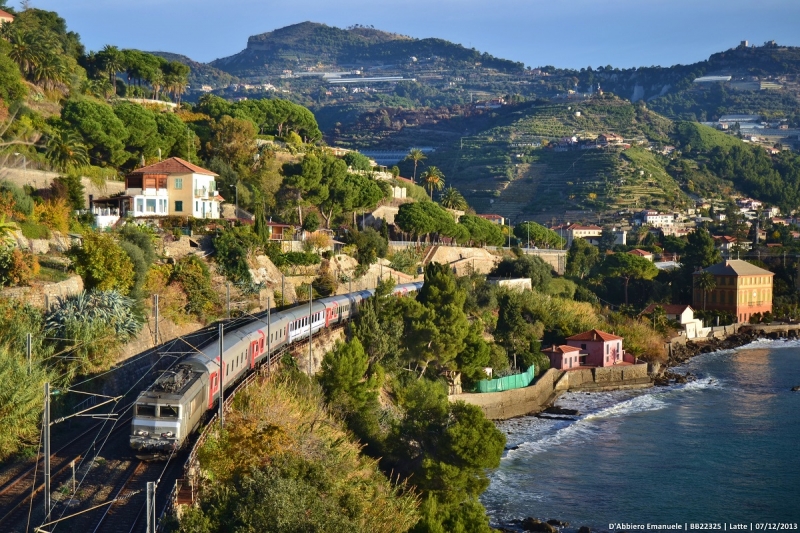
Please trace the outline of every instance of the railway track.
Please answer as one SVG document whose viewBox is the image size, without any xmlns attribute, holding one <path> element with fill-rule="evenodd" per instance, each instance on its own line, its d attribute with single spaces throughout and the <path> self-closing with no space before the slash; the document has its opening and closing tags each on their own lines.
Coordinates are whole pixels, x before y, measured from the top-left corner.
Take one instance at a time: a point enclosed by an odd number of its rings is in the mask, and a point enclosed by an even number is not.
<svg viewBox="0 0 800 533">
<path fill-rule="evenodd" d="M 19 473 L 0 486 L 0 531 L 25 531 L 29 516 L 44 515 L 43 491 L 44 487 L 43 457 L 39 457 Z M 96 423 L 72 439 L 51 455 L 51 491 L 71 478 L 73 464 L 77 469 L 86 455 L 90 455 L 92 450 L 88 448 L 91 441 L 102 441 L 121 432 L 126 432 L 131 417 L 127 417 L 113 426 L 109 424 L 107 428 L 103 429 L 103 423 Z"/>
<path fill-rule="evenodd" d="M 176 464 L 155 463 L 140 461 L 120 483 L 114 492 L 113 503 L 107 506 L 95 523 L 94 527 L 84 530 L 91 533 L 134 533 L 146 530 L 146 511 L 147 495 L 146 490 L 148 482 L 157 482 L 165 471 L 176 468 Z M 163 487 L 156 486 L 157 501 L 160 489 L 162 493 L 166 492 Z M 165 504 L 161 501 L 161 507 Z"/>
</svg>

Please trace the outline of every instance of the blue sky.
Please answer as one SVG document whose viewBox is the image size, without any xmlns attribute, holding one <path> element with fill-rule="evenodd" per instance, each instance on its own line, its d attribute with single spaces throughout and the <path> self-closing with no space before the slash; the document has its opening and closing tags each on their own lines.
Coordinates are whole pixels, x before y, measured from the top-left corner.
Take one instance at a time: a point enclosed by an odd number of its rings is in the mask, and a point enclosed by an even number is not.
<svg viewBox="0 0 800 533">
<path fill-rule="evenodd" d="M 311 0 L 230 0 L 226 2 L 206 0 L 31 0 L 32 7 L 57 11 L 90 49 L 96 50 L 106 45 L 181 53 L 201 62 L 236 53 L 245 47 L 248 36 L 308 20 L 343 28 L 356 23 L 415 37 L 439 37 L 533 67 L 547 65 L 576 68 L 611 64 L 618 67 L 645 66 L 695 62 L 747 40 L 759 44 L 772 39 L 781 44 L 800 46 L 800 0 L 496 0 L 492 2 L 471 0 Z"/>
</svg>

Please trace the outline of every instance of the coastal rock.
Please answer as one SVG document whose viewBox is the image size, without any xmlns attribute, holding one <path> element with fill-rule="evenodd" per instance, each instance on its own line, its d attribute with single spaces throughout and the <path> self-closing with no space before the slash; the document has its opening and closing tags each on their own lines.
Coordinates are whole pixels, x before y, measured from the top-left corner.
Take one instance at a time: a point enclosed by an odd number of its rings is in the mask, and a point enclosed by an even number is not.
<svg viewBox="0 0 800 533">
<path fill-rule="evenodd" d="M 578 533 L 591 533 L 591 529 L 587 526 L 581 526 L 578 531 Z"/>
<path fill-rule="evenodd" d="M 547 519 L 547 524 L 558 527 L 565 527 L 569 526 L 569 522 L 557 520 L 558 519 L 549 519 L 548 521 Z"/>
<path fill-rule="evenodd" d="M 552 406 L 544 410 L 543 413 L 561 415 L 567 415 L 576 416 L 580 415 L 580 411 L 573 409 L 564 408 Z"/>
<path fill-rule="evenodd" d="M 791 391 L 798 392 L 800 392 L 800 385 L 792 387 Z"/>
<path fill-rule="evenodd" d="M 528 531 L 544 533 L 557 533 L 557 529 L 552 525 L 550 524 L 531 517 L 528 517 L 522 521 L 522 526 L 523 530 Z"/>
</svg>

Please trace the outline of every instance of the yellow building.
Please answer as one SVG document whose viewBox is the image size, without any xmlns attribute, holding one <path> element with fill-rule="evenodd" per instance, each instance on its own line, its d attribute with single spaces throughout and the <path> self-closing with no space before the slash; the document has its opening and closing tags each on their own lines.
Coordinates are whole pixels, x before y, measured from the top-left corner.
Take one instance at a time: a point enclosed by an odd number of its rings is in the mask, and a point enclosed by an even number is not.
<svg viewBox="0 0 800 533">
<path fill-rule="evenodd" d="M 221 218 L 221 203 L 224 199 L 219 195 L 215 180 L 217 174 L 181 159 L 174 157 L 161 162 L 137 169 L 126 176 L 126 195 L 129 200 L 126 211 L 135 217 L 154 216 L 182 216 L 200 218 Z"/>
<path fill-rule="evenodd" d="M 751 316 L 756 313 L 772 312 L 773 306 L 773 273 L 742 260 L 729 260 L 711 266 L 702 271 L 694 272 L 693 295 L 693 308 L 698 309 L 714 309 L 731 312 L 736 318 L 737 322 L 748 322 Z M 711 273 L 715 279 L 715 286 L 712 290 L 704 291 L 698 285 L 698 277 L 703 272 Z"/>
</svg>

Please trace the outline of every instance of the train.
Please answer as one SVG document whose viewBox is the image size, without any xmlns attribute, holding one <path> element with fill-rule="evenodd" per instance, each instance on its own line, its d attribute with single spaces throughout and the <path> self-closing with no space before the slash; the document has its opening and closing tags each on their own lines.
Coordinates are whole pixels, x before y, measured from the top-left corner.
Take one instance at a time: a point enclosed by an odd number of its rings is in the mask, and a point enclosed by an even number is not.
<svg viewBox="0 0 800 533">
<path fill-rule="evenodd" d="M 222 342 L 222 366 L 219 360 L 219 339 L 206 343 L 161 375 L 144 391 L 140 393 L 133 407 L 130 437 L 130 445 L 138 459 L 150 460 L 168 457 L 186 444 L 188 437 L 200 427 L 207 414 L 217 408 L 221 389 L 223 393 L 265 361 L 269 355 L 295 342 L 308 338 L 310 329 L 312 334 L 344 322 L 357 314 L 359 304 L 374 294 L 374 290 L 365 290 L 313 300 L 311 305 L 303 304 L 271 314 L 268 327 L 265 320 L 257 320 L 243 326 L 224 332 Z M 401 296 L 420 290 L 422 282 L 396 285 L 392 293 Z"/>
</svg>

